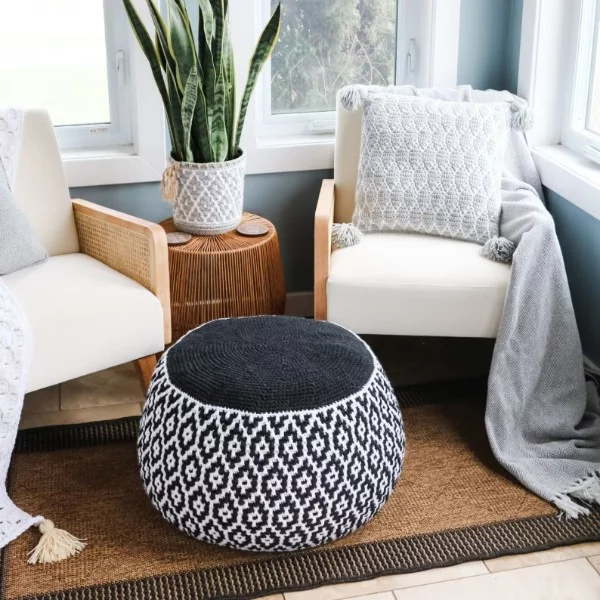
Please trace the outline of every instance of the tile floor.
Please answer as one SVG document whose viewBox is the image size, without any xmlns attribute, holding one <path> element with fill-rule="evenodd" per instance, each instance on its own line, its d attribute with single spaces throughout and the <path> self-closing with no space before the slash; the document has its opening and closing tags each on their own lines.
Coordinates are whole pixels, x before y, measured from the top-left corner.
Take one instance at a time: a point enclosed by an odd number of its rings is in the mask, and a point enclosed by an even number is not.
<svg viewBox="0 0 600 600">
<path fill-rule="evenodd" d="M 388 576 L 368 581 L 328 586 L 313 590 L 268 596 L 270 600 L 398 600 L 600 600 L 600 542 L 566 547 L 537 553 L 499 558 L 488 561 L 477 561 L 451 567 L 395 576 Z"/>
<path fill-rule="evenodd" d="M 600 542 L 577 545 L 524 555 L 503 557 L 487 561 L 477 561 L 451 567 L 395 576 L 387 576 L 369 581 L 328 586 L 308 591 L 269 596 L 268 600 L 401 600 L 600 600 Z M 22 428 L 116 418 L 140 414 L 144 400 L 133 365 L 126 365 L 27 395 L 21 424 Z M 369 336 L 369 340 L 395 385 L 421 383 L 426 381 L 471 377 L 484 374 L 489 366 L 492 346 L 487 340 L 420 340 L 416 338 L 390 338 Z"/>
<path fill-rule="evenodd" d="M 116 419 L 141 415 L 144 397 L 134 365 L 130 363 L 37 391 L 26 395 L 20 425 L 21 429 Z"/>
</svg>

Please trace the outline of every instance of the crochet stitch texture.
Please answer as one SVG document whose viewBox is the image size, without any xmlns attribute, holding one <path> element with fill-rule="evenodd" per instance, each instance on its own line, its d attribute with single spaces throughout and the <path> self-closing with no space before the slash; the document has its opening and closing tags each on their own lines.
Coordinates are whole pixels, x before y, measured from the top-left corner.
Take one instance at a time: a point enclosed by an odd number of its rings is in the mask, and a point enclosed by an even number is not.
<svg viewBox="0 0 600 600">
<path fill-rule="evenodd" d="M 405 450 L 404 428 L 396 396 L 377 358 L 358 336 L 332 323 L 287 317 L 251 317 L 211 321 L 183 337 L 162 356 L 152 380 L 142 419 L 138 450 L 143 485 L 150 499 L 166 520 L 191 536 L 206 542 L 252 551 L 289 551 L 314 547 L 345 536 L 369 521 L 388 499 L 401 472 Z"/>
<path fill-rule="evenodd" d="M 394 231 L 424 233 L 483 243 L 498 234 L 500 211 L 500 191 L 503 160 L 507 144 L 507 122 L 509 110 L 506 103 L 475 103 L 455 102 L 381 94 L 373 94 L 364 99 L 364 121 L 355 210 L 352 222 L 363 232 Z"/>
</svg>

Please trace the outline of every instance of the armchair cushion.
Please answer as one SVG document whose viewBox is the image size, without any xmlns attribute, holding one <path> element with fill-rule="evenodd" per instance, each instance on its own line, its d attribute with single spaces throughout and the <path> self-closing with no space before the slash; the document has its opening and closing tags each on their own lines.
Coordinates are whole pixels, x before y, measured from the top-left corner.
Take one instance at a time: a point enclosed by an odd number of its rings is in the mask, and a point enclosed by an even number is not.
<svg viewBox="0 0 600 600">
<path fill-rule="evenodd" d="M 16 272 L 3 278 L 21 305 L 28 319 L 33 335 L 35 353 L 26 391 L 31 391 L 159 352 L 164 349 L 163 311 L 159 299 L 140 284 L 87 255 L 76 253 L 52 257 L 45 263 Z"/>
<path fill-rule="evenodd" d="M 503 308 L 510 271 L 509 265 L 492 262 L 479 255 L 480 246 L 470 242 L 418 234 L 390 233 L 372 233 L 364 235 L 359 245 L 333 251 L 327 289 L 327 319 L 361 334 L 406 335 L 492 338 L 496 336 Z"/>
</svg>

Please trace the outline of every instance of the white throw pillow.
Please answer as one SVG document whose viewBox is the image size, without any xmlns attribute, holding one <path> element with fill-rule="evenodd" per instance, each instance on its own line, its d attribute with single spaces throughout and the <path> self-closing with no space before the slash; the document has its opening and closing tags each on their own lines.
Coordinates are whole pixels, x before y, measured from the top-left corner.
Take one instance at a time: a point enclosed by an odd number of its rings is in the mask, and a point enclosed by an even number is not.
<svg viewBox="0 0 600 600">
<path fill-rule="evenodd" d="M 499 234 L 500 194 L 503 159 L 507 145 L 510 109 L 506 103 L 484 103 L 454 102 L 381 93 L 371 95 L 364 100 L 364 119 L 355 208 L 353 222 L 362 232 L 391 231 L 423 233 L 456 238 L 482 243 Z"/>
<path fill-rule="evenodd" d="M 0 275 L 7 275 L 13 272 L 45 261 L 48 257 L 47 252 L 33 231 L 24 215 L 14 202 L 2 161 L 0 159 Z"/>
</svg>

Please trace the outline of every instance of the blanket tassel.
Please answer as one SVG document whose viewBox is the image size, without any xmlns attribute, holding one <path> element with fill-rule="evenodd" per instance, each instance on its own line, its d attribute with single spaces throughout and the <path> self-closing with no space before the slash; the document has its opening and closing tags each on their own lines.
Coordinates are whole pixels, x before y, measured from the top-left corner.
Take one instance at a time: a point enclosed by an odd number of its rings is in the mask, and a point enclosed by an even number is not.
<svg viewBox="0 0 600 600">
<path fill-rule="evenodd" d="M 567 516 L 567 518 L 576 519 L 582 516 L 586 516 L 590 514 L 589 508 L 582 506 L 565 494 L 562 494 L 553 499 L 553 504 L 562 512 L 560 516 L 563 514 Z"/>
<path fill-rule="evenodd" d="M 572 499 L 572 497 L 587 505 L 600 504 L 600 478 L 598 473 L 594 473 L 571 487 L 567 492 L 556 497 L 553 503 L 570 518 L 577 518 L 583 515 L 590 515 L 590 509 L 579 504 Z"/>
<path fill-rule="evenodd" d="M 29 552 L 29 558 L 27 562 L 30 564 L 42 564 L 59 562 L 80 553 L 84 548 L 86 544 L 66 531 L 55 527 L 52 521 L 45 519 L 39 525 L 39 530 L 42 535 L 36 547 Z"/>
</svg>

